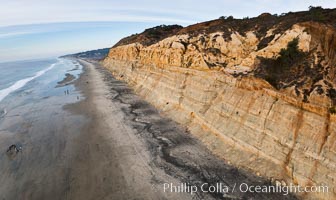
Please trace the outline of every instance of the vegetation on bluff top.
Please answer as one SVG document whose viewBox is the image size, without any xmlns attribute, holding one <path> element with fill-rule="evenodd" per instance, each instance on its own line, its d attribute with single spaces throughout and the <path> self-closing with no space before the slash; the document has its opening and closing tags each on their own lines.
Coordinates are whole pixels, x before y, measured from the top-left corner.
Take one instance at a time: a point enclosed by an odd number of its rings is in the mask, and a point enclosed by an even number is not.
<svg viewBox="0 0 336 200">
<path fill-rule="evenodd" d="M 231 16 L 227 17 L 223 16 L 218 19 L 201 23 L 195 24 L 182 29 L 179 34 L 189 33 L 187 34 L 197 35 L 201 33 L 211 33 L 220 31 L 221 32 L 227 33 L 226 39 L 230 40 L 230 36 L 232 32 L 238 32 L 242 35 L 245 35 L 246 32 L 251 31 L 255 32 L 258 38 L 264 37 L 269 29 L 274 28 L 274 34 L 281 33 L 290 28 L 294 24 L 302 22 L 312 21 L 331 24 L 336 27 L 336 9 L 324 9 L 320 7 L 314 7 L 310 6 L 308 11 L 294 12 L 284 13 L 280 15 L 267 13 L 263 13 L 257 17 L 252 18 L 246 17 L 242 19 L 235 19 Z M 265 39 L 270 41 L 270 38 Z"/>
<path fill-rule="evenodd" d="M 182 29 L 183 27 L 179 25 L 161 25 L 151 28 L 147 29 L 141 33 L 139 34 L 134 34 L 130 36 L 124 38 L 114 45 L 114 47 L 135 43 L 140 43 L 143 45 L 148 46 L 166 38 L 175 35 L 178 31 Z"/>
<path fill-rule="evenodd" d="M 314 21 L 316 22 L 332 24 L 336 28 L 336 9 L 324 9 L 320 7 L 314 7 L 310 6 L 308 11 L 296 12 L 291 12 L 281 15 L 265 13 L 253 18 L 246 17 L 242 19 L 236 19 L 232 16 L 222 16 L 215 20 L 195 24 L 184 28 L 178 25 L 162 25 L 147 29 L 143 32 L 139 34 L 134 34 L 120 40 L 114 47 L 138 42 L 146 46 L 153 44 L 168 37 L 175 35 L 183 34 L 198 35 L 204 33 L 224 32 L 225 39 L 230 40 L 231 34 L 233 32 L 238 32 L 242 35 L 249 31 L 255 32 L 258 38 L 262 39 L 258 47 L 258 50 L 266 46 L 273 38 L 275 34 L 284 32 L 294 24 L 302 22 Z M 270 28 L 275 28 L 273 36 L 265 37 L 267 32 Z"/>
<path fill-rule="evenodd" d="M 88 51 L 72 54 L 67 55 L 63 56 L 60 57 L 63 58 L 70 57 L 75 58 L 82 58 L 86 59 L 99 60 L 104 59 L 107 55 L 109 51 L 109 48 L 102 48 L 104 49 L 100 49 Z"/>
<path fill-rule="evenodd" d="M 288 43 L 286 48 L 280 50 L 278 58 L 267 58 L 259 57 L 260 63 L 254 71 L 254 76 L 262 78 L 271 84 L 275 88 L 279 90 L 291 87 L 294 87 L 296 95 L 302 97 L 303 102 L 308 102 L 309 97 L 312 92 L 316 91 L 316 93 L 320 95 L 324 94 L 330 98 L 333 107 L 329 112 L 334 113 L 334 105 L 336 105 L 336 91 L 333 86 L 329 77 L 328 79 L 330 67 L 322 65 L 323 60 L 320 59 L 318 63 L 315 63 L 315 58 L 313 52 L 302 52 L 298 47 L 298 38 L 295 38 Z"/>
<path fill-rule="evenodd" d="M 283 48 L 280 52 L 278 57 L 273 59 L 271 58 L 266 58 L 260 57 L 259 60 L 261 61 L 260 66 L 255 72 L 256 76 L 263 78 L 276 88 L 279 89 L 283 88 L 283 83 L 292 81 L 295 76 L 296 71 L 302 70 L 302 66 L 297 65 L 305 58 L 306 54 L 300 50 L 299 51 L 298 44 L 298 38 L 295 38 L 287 44 L 287 48 Z"/>
</svg>

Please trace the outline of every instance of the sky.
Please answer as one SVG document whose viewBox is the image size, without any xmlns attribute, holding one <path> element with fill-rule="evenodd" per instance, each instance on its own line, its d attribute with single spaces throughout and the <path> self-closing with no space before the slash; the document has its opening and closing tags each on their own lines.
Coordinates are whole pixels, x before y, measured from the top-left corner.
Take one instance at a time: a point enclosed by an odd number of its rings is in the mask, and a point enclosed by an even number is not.
<svg viewBox="0 0 336 200">
<path fill-rule="evenodd" d="M 167 1 L 151 0 L 121 0 L 123 1 L 108 0 L 0 0 L 0 62 L 29 59 L 34 59 L 50 57 L 55 57 L 69 53 L 73 53 L 88 50 L 110 47 L 123 37 L 136 33 L 141 33 L 144 29 L 163 24 L 179 24 L 185 26 L 199 22 L 215 19 L 221 16 L 228 16 L 232 15 L 236 18 L 251 17 L 257 16 L 262 13 L 267 12 L 274 14 L 279 14 L 291 11 L 296 11 L 307 10 L 310 5 L 315 6 L 321 6 L 325 8 L 336 8 L 336 0 L 229 0 L 204 0 L 200 1 L 192 0 L 171 0 Z"/>
</svg>

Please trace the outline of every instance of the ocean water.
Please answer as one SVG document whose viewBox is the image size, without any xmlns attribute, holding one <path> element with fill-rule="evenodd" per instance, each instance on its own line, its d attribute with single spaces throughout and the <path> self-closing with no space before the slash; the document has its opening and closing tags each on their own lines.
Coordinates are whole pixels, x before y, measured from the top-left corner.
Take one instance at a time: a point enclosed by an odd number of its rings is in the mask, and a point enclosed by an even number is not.
<svg viewBox="0 0 336 200">
<path fill-rule="evenodd" d="M 64 94 L 73 97 L 74 93 L 78 93 L 73 84 L 70 83 L 61 87 L 57 87 L 59 82 L 65 78 L 65 74 L 68 73 L 74 75 L 77 79 L 82 71 L 82 66 L 76 61 L 64 59 L 47 59 L 45 60 L 24 61 L 14 62 L 0 63 L 0 117 L 5 115 L 13 108 L 29 103 L 35 103 L 35 104 L 51 97 L 55 98 L 60 97 L 62 98 L 62 102 L 69 103 L 73 102 L 74 98 L 64 98 Z M 80 94 L 76 94 L 77 100 Z M 66 92 L 71 92 L 71 95 Z"/>
</svg>

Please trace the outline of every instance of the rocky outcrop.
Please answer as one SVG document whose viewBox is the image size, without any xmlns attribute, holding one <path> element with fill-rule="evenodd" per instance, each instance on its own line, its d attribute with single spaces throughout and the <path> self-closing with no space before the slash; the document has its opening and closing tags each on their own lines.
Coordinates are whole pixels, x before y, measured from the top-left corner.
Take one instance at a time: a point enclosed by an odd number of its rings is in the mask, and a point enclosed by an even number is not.
<svg viewBox="0 0 336 200">
<path fill-rule="evenodd" d="M 112 48 L 103 62 L 104 66 L 112 72 L 114 76 L 127 82 L 145 99 L 153 104 L 166 115 L 187 127 L 189 131 L 206 144 L 208 148 L 233 165 L 247 169 L 259 175 L 288 184 L 295 184 L 303 187 L 325 185 L 329 187 L 329 193 L 317 192 L 297 194 L 306 199 L 336 199 L 336 193 L 336 126 L 336 116 L 329 110 L 334 104 L 333 92 L 335 81 L 335 31 L 333 27 L 315 22 L 302 22 L 294 24 L 287 29 L 279 32 L 276 27 L 271 28 L 262 36 L 251 29 L 243 33 L 231 30 L 229 39 L 227 32 L 197 33 L 187 33 L 182 29 L 181 34 L 175 35 L 148 46 L 136 42 Z M 284 48 L 294 39 L 298 39 L 298 48 L 304 57 L 293 64 L 292 70 L 301 71 L 294 76 L 295 80 L 285 70 L 283 76 L 276 76 L 280 87 L 276 87 L 262 76 L 263 70 L 260 70 L 264 59 L 277 59 Z M 321 74 L 317 80 L 315 74 Z M 265 38 L 271 38 L 269 41 L 265 42 Z"/>
</svg>

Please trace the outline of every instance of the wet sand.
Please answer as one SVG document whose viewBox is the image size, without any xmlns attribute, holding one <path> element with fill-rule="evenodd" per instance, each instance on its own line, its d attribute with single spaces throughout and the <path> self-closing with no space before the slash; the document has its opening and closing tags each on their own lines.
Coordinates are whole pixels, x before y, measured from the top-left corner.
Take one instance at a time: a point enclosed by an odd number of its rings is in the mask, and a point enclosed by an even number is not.
<svg viewBox="0 0 336 200">
<path fill-rule="evenodd" d="M 27 117 L 21 116 L 19 111 L 6 116 L 0 123 L 0 145 L 2 153 L 0 157 L 0 199 L 72 199 L 76 200 L 111 199 L 254 199 L 258 200 L 267 199 L 293 199 L 292 197 L 279 194 L 242 193 L 236 190 L 225 198 L 219 193 L 204 193 L 200 192 L 195 194 L 163 192 L 163 183 L 171 183 L 175 184 L 186 183 L 199 186 L 204 183 L 215 183 L 220 182 L 232 188 L 235 184 L 246 183 L 252 185 L 264 185 L 269 183 L 262 179 L 230 166 L 210 153 L 207 149 L 184 128 L 163 116 L 149 104 L 142 100 L 124 83 L 113 78 L 109 72 L 96 63 L 91 63 L 81 60 L 80 62 L 84 67 L 84 72 L 75 83 L 76 88 L 81 92 L 85 99 L 73 104 L 69 104 L 60 109 L 56 106 L 45 108 L 31 106 L 25 109 L 30 111 Z M 13 157 L 9 157 L 5 152 L 9 145 L 19 141 L 24 150 Z"/>
</svg>

